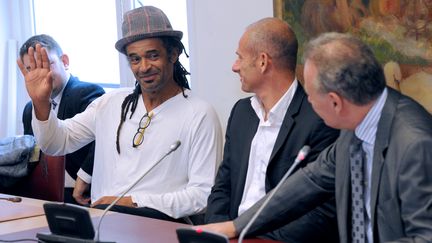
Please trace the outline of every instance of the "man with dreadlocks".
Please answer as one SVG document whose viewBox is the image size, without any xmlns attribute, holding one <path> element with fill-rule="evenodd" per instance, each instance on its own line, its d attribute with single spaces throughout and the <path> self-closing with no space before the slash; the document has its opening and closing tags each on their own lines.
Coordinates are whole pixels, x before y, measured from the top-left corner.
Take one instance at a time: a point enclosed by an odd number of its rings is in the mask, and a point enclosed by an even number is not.
<svg viewBox="0 0 432 243">
<path fill-rule="evenodd" d="M 94 169 L 91 177 L 80 171 L 74 194 L 77 201 L 83 204 L 88 203 L 90 199 L 81 196 L 85 188 L 91 180 L 91 206 L 103 207 L 111 203 L 145 173 L 145 177 L 116 204 L 115 210 L 168 220 L 174 220 L 201 212 L 205 209 L 207 197 L 213 184 L 217 163 L 221 158 L 222 135 L 217 115 L 210 105 L 194 96 L 190 91 L 186 77 L 188 73 L 177 59 L 184 49 L 181 42 L 182 32 L 173 30 L 167 17 L 161 10 L 151 6 L 144 6 L 125 13 L 122 29 L 123 37 L 115 45 L 116 49 L 126 56 L 136 80 L 135 89 L 120 89 L 110 92 L 96 100 L 83 112 L 70 119 L 61 121 L 51 114 L 49 99 L 52 82 L 49 58 L 45 49 L 38 45 L 29 49 L 30 68 L 26 69 L 18 59 L 18 64 L 25 77 L 26 87 L 34 105 L 32 125 L 36 139 L 44 152 L 55 155 L 65 154 L 78 149 L 96 139 Z M 156 162 L 170 147 L 177 140 L 181 141 L 181 147 L 154 167 Z"/>
</svg>

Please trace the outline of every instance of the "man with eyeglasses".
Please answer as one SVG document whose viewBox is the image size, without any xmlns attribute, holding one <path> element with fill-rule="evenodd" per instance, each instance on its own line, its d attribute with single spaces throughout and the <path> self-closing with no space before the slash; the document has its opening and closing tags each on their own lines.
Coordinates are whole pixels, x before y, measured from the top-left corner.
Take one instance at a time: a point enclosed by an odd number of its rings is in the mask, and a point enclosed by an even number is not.
<svg viewBox="0 0 432 243">
<path fill-rule="evenodd" d="M 84 111 L 89 104 L 98 97 L 106 92 L 98 85 L 81 81 L 69 72 L 69 57 L 62 49 L 55 39 L 50 36 L 45 34 L 31 36 L 21 47 L 19 53 L 21 59 L 25 67 L 30 69 L 30 61 L 27 50 L 31 47 L 35 48 L 36 44 L 39 44 L 46 49 L 49 56 L 51 74 L 53 81 L 52 86 L 51 99 L 52 109 L 58 118 L 63 120 L 72 117 L 76 114 Z M 77 176 L 77 172 L 81 169 L 87 173 L 92 174 L 94 154 L 95 143 L 92 142 L 87 145 L 74 152 L 66 154 L 65 159 L 65 179 L 64 202 L 71 203 L 77 203 L 72 196 Z M 32 103 L 28 102 L 23 111 L 22 121 L 25 134 L 34 135 L 31 124 L 32 118 Z"/>
<path fill-rule="evenodd" d="M 91 206 L 104 207 L 111 203 L 145 173 L 146 175 L 130 192 L 120 199 L 115 207 L 118 211 L 178 222 L 180 218 L 199 213 L 205 209 L 207 197 L 213 184 L 217 163 L 221 158 L 221 150 L 222 136 L 219 121 L 213 108 L 207 103 L 191 94 L 185 75 L 189 74 L 177 59 L 184 49 L 181 42 L 182 32 L 173 30 L 167 17 L 161 10 L 150 6 L 145 6 L 126 12 L 122 28 L 123 36 L 115 45 L 116 49 L 127 57 L 136 81 L 135 89 L 125 88 L 112 91 L 93 102 L 84 112 L 64 121 L 59 120 L 50 114 L 49 91 L 53 81 L 50 75 L 49 59 L 45 49 L 38 46 L 29 49 L 29 56 L 34 57 L 31 61 L 30 70 L 25 69 L 19 59 L 18 61 L 21 71 L 25 76 L 27 90 L 34 104 L 34 119 L 32 124 L 37 139 L 43 151 L 49 154 L 62 154 L 76 150 L 96 138 L 95 160 L 92 178 L 80 170 L 74 194 L 77 201 L 84 204 L 90 201 L 81 194 L 91 180 Z M 159 164 L 153 166 L 169 149 L 172 144 L 179 139 L 181 146 Z"/>
</svg>

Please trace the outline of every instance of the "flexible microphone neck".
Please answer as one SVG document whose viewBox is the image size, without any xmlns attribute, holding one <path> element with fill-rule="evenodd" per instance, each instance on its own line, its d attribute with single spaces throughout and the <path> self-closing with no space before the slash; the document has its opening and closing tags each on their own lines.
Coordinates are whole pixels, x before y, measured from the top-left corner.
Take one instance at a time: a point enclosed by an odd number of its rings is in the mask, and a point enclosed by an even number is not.
<svg viewBox="0 0 432 243">
<path fill-rule="evenodd" d="M 4 200 L 12 202 L 17 203 L 22 201 L 22 198 L 20 197 L 0 197 L 0 200 Z"/>
<path fill-rule="evenodd" d="M 99 235 L 101 223 L 104 217 L 109 210 L 122 198 L 133 188 L 154 168 L 157 165 L 166 157 L 177 149 L 181 144 L 180 140 L 176 140 L 170 147 L 169 151 L 167 152 L 157 161 L 137 180 L 130 186 L 107 207 L 105 208 L 101 217 L 98 223 L 97 229 L 95 233 L 95 241 L 99 241 L 99 239 L 100 233 Z"/>
<path fill-rule="evenodd" d="M 282 178 L 274 189 L 270 191 L 268 196 L 255 213 L 252 218 L 246 225 L 244 229 L 241 232 L 238 239 L 238 243 L 242 243 L 244 238 L 246 234 L 257 218 L 281 186 L 286 179 L 291 175 L 294 170 L 298 165 L 301 162 L 305 159 L 310 150 L 310 146 L 306 145 L 302 147 L 302 148 L 299 152 L 294 162 Z"/>
</svg>

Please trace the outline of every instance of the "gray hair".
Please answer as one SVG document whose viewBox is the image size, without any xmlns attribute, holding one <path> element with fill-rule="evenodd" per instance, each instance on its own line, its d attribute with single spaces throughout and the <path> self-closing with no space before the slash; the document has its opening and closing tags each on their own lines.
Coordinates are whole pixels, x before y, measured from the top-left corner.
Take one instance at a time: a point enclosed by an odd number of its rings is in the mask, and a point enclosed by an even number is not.
<svg viewBox="0 0 432 243">
<path fill-rule="evenodd" d="M 312 61 L 318 70 L 318 84 L 320 92 L 326 93 L 331 92 L 335 92 L 356 105 L 365 105 L 376 99 L 382 92 L 386 85 L 385 78 L 382 67 L 375 57 L 371 49 L 364 43 L 360 40 L 348 34 L 334 33 L 325 33 L 310 41 L 305 49 L 304 56 L 304 61 Z"/>
</svg>

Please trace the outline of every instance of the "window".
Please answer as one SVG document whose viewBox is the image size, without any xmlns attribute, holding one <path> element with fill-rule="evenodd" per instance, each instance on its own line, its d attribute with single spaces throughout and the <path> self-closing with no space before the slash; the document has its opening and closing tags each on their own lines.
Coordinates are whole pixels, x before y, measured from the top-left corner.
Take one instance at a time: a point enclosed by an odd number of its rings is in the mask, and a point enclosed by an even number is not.
<svg viewBox="0 0 432 243">
<path fill-rule="evenodd" d="M 36 34 L 48 34 L 58 41 L 63 50 L 70 57 L 70 70 L 73 75 L 78 77 L 83 81 L 97 83 L 106 88 L 114 88 L 127 85 L 132 85 L 134 81 L 124 56 L 119 54 L 114 47 L 120 32 L 117 28 L 121 29 L 121 18 L 117 18 L 117 7 L 125 9 L 125 10 L 141 6 L 141 2 L 145 5 L 152 5 L 161 9 L 166 13 L 174 29 L 182 31 L 184 35 L 182 41 L 188 51 L 186 0 L 144 0 L 140 1 L 136 0 L 42 0 L 33 0 L 34 12 L 34 28 Z M 184 54 L 180 58 L 181 63 L 189 70 L 189 62 Z M 121 72 L 128 72 L 122 76 Z"/>
<path fill-rule="evenodd" d="M 48 34 L 58 41 L 64 52 L 69 55 L 71 64 L 70 69 L 72 74 L 79 77 L 83 81 L 98 83 L 105 87 L 114 87 L 120 85 L 119 65 L 118 54 L 114 47 L 117 37 L 116 6 L 115 1 L 97 0 L 75 0 L 71 1 L 65 0 L 34 0 L 35 34 Z"/>
</svg>

